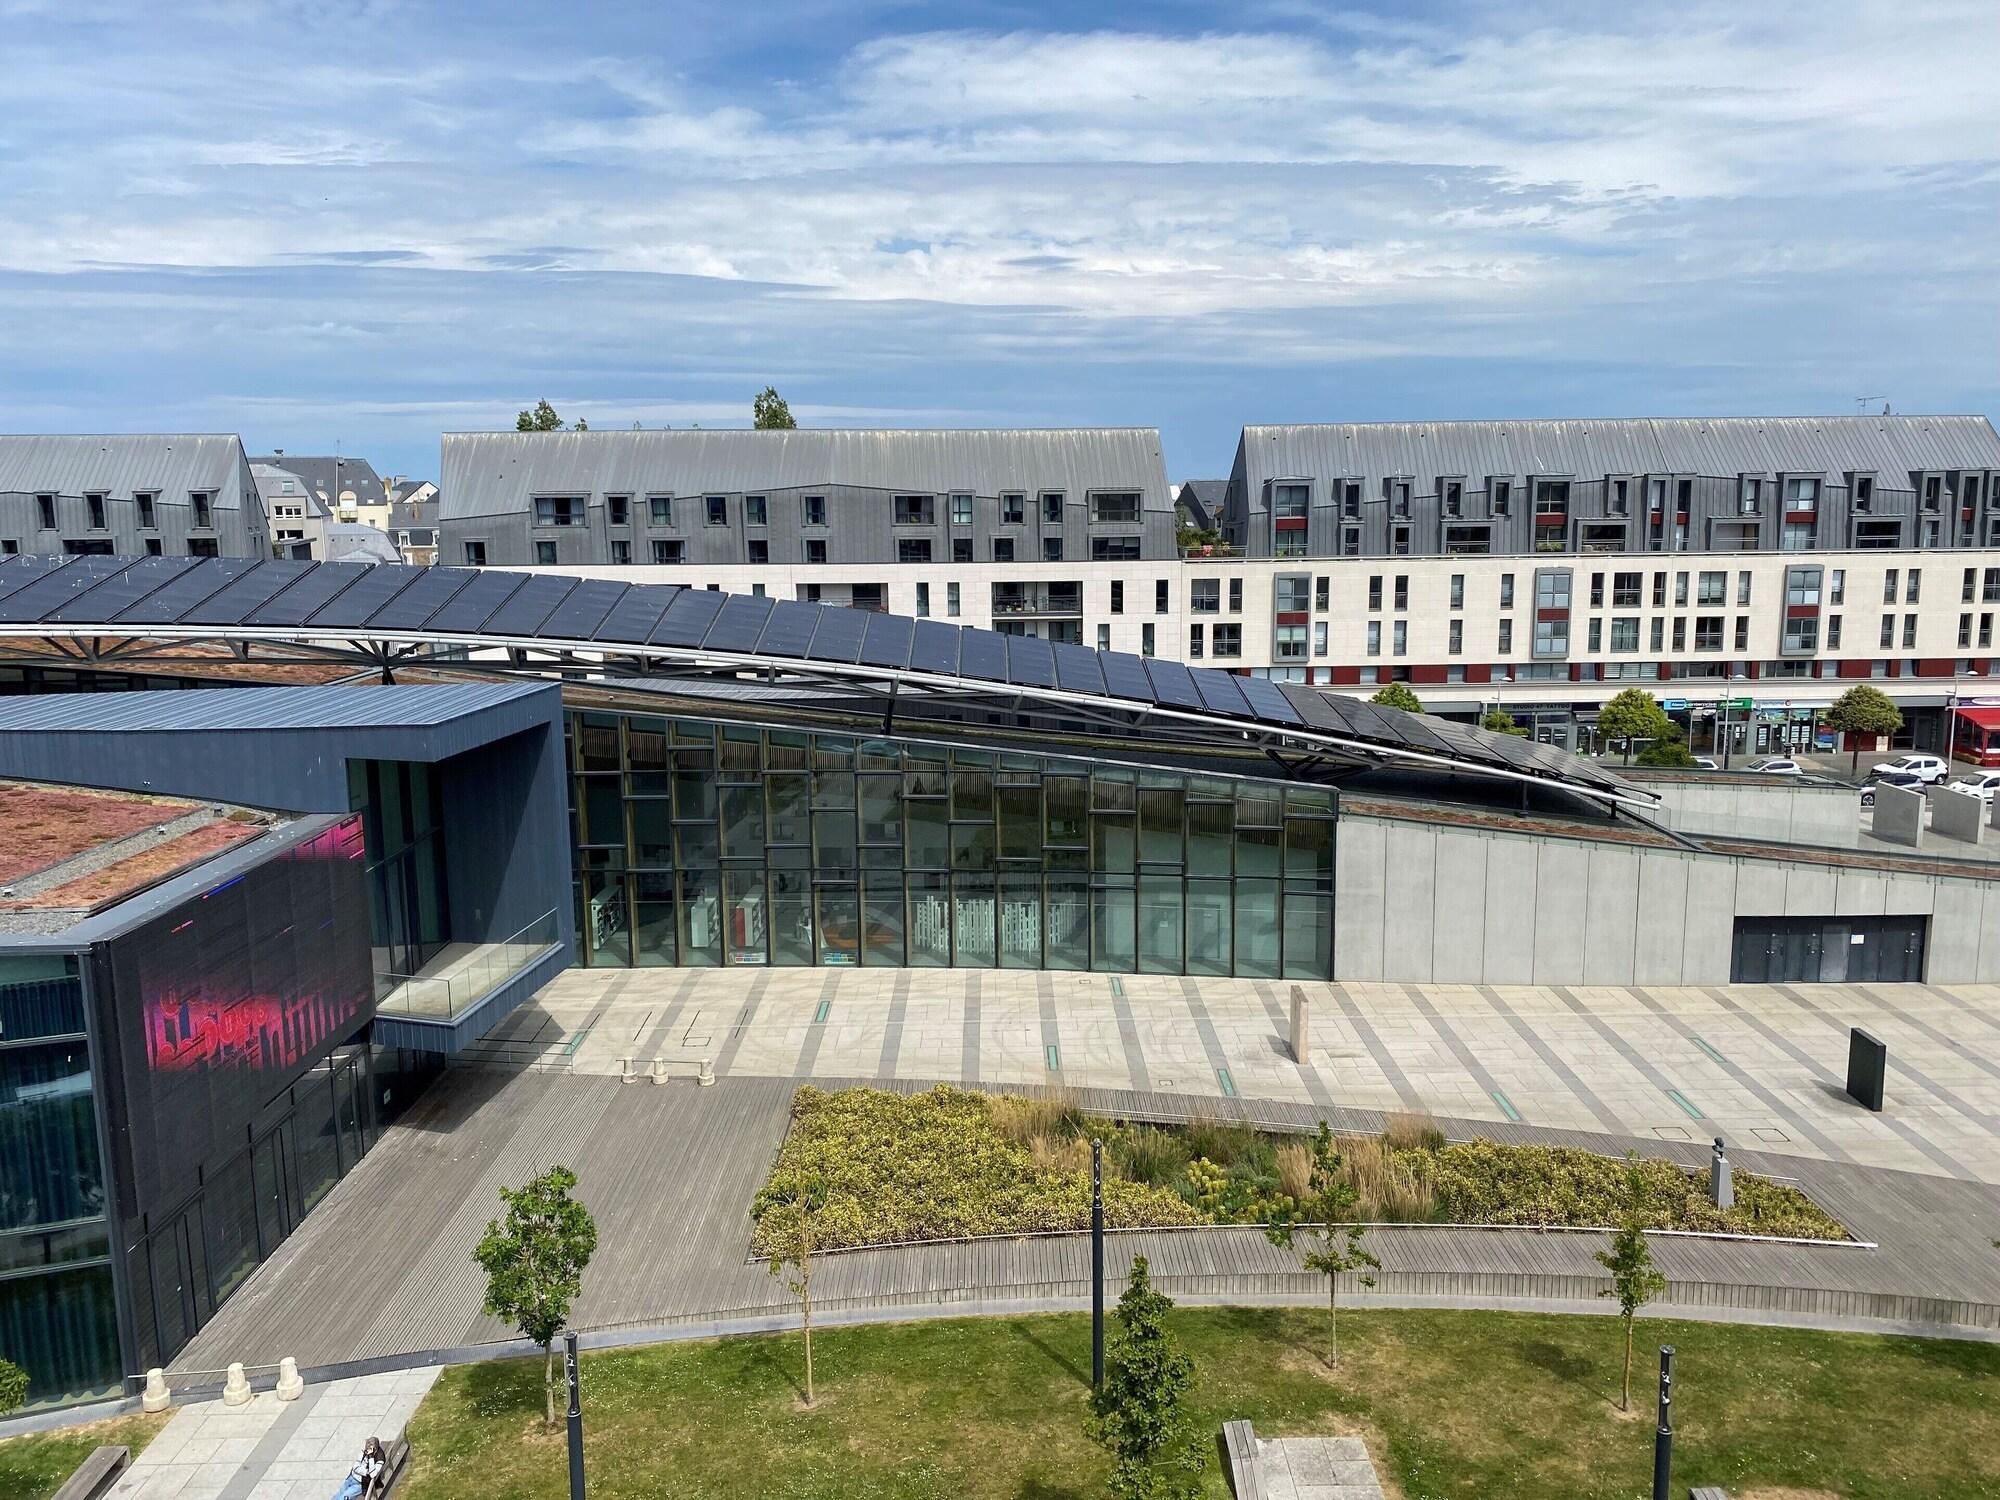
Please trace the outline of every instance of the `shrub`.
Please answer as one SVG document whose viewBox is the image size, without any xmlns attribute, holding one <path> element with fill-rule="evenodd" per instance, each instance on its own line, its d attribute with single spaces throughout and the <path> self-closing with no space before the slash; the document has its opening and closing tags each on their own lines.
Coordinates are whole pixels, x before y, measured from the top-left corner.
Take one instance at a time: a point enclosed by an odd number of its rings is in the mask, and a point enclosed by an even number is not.
<svg viewBox="0 0 2000 1500">
<path fill-rule="evenodd" d="M 1394 1149 L 1387 1134 L 1377 1138 L 1359 1138 L 1343 1143 L 1342 1156 L 1347 1177 L 1357 1191 L 1359 1216 L 1371 1222 L 1406 1223 L 1427 1222 L 1436 1216 L 1435 1198 L 1419 1167 L 1422 1151 Z"/>
<path fill-rule="evenodd" d="M 1189 1148 L 1180 1135 L 1149 1125 L 1142 1125 L 1116 1132 L 1110 1139 L 1107 1168 L 1113 1167 L 1130 1181 L 1152 1187 L 1170 1188 L 1184 1177 L 1191 1159 Z"/>
<path fill-rule="evenodd" d="M 1416 1150 L 1437 1151 L 1446 1145 L 1444 1133 L 1429 1116 L 1411 1112 L 1394 1112 L 1385 1117 L 1383 1139 L 1392 1150 Z"/>
<path fill-rule="evenodd" d="M 1293 1141 L 1278 1145 L 1276 1152 L 1276 1170 L 1283 1190 L 1294 1199 L 1300 1198 L 1309 1190 L 1312 1155 L 1309 1147 L 1300 1142 Z"/>
<path fill-rule="evenodd" d="M 1198 1113 L 1190 1118 L 1183 1129 L 1183 1135 L 1192 1156 L 1206 1159 L 1226 1167 L 1261 1160 L 1274 1154 L 1274 1146 L 1250 1127 L 1234 1122 L 1225 1122 L 1213 1116 Z"/>
<path fill-rule="evenodd" d="M 992 1125 L 1006 1139 L 1025 1146 L 1038 1137 L 1048 1138 L 1079 1133 L 1085 1121 L 1084 1112 L 1066 1092 L 1056 1092 L 1042 1096 L 1029 1096 L 998 1094 L 980 1096 L 987 1100 Z"/>
</svg>

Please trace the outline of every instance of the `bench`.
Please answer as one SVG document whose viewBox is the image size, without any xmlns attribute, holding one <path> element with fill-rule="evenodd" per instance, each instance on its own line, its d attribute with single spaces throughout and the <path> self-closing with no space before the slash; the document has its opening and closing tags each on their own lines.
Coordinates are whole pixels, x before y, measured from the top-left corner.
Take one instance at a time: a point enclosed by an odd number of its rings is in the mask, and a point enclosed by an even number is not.
<svg viewBox="0 0 2000 1500">
<path fill-rule="evenodd" d="M 385 1449 L 383 1468 L 369 1494 L 371 1500 L 385 1500 L 402 1476 L 407 1467 L 409 1456 L 409 1444 L 405 1438 L 399 1436 Z"/>
<path fill-rule="evenodd" d="M 1704 1486 L 1691 1488 L 1690 1493 L 1690 1500 L 1731 1500 L 1726 1491 L 1719 1487 Z"/>
<path fill-rule="evenodd" d="M 130 1460 L 130 1448 L 123 1445 L 104 1445 L 96 1448 L 55 1492 L 51 1500 L 96 1500 L 128 1465 Z"/>
<path fill-rule="evenodd" d="M 1230 1473 L 1232 1488 L 1237 1500 L 1266 1500 L 1257 1455 L 1257 1443 L 1251 1421 L 1238 1419 L 1224 1423 L 1222 1432 Z"/>
</svg>

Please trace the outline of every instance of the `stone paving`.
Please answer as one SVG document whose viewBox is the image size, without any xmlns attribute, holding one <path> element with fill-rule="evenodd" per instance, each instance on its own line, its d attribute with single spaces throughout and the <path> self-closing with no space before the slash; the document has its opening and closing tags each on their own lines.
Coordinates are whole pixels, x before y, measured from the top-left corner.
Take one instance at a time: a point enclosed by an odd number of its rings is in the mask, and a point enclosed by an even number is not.
<svg viewBox="0 0 2000 1500">
<path fill-rule="evenodd" d="M 474 1056 L 598 1075 L 662 1067 L 678 1077 L 707 1064 L 719 1076 L 935 1079 L 988 1085 L 1049 1084 L 1388 1109 L 1688 1142 L 1722 1135 L 1733 1143 L 1790 1154 L 2000 1183 L 2000 986 L 1826 985 L 1645 988 L 1363 984 L 1004 971 L 1000 970 L 774 969 L 569 970 L 474 1050 Z M 1843 1094 L 1849 1027 L 1857 1024 L 1886 1040 L 1890 1059 L 1887 1112 L 1873 1116 Z M 1296 986 L 1311 1002 L 1313 1051 L 1307 1068 L 1293 1060 L 1286 1040 L 1291 993 Z"/>
<path fill-rule="evenodd" d="M 434 1366 L 308 1385 L 297 1401 L 281 1402 L 273 1391 L 260 1392 L 242 1406 L 230 1407 L 217 1400 L 182 1406 L 110 1491 L 111 1500 L 331 1500 L 369 1435 L 378 1436 L 386 1449 L 401 1432 L 440 1372 Z"/>
<path fill-rule="evenodd" d="M 1384 1492 L 1362 1438 L 1322 1437 L 1256 1438 L 1257 1466 L 1265 1500 L 1383 1500 Z"/>
</svg>

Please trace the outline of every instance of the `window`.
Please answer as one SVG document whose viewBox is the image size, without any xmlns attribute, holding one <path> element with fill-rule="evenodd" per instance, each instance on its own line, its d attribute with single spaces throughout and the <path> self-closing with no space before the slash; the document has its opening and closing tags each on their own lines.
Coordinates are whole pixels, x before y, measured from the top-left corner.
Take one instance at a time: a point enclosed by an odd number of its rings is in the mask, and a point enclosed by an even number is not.
<svg viewBox="0 0 2000 1500">
<path fill-rule="evenodd" d="M 1634 653 L 1639 649 L 1640 631 L 1640 620 L 1636 617 L 1612 617 L 1610 647 L 1613 653 Z"/>
<path fill-rule="evenodd" d="M 672 497 L 664 495 L 648 496 L 649 521 L 653 527 L 664 528 L 672 526 Z M 808 497 L 808 506 L 811 500 L 820 497 Z"/>
<path fill-rule="evenodd" d="M 583 502 L 577 497 L 558 497 L 540 496 L 535 499 L 536 525 L 544 527 L 570 527 L 584 525 Z"/>
<path fill-rule="evenodd" d="M 1217 658 L 1240 658 L 1242 653 L 1242 625 L 1233 623 L 1216 623 L 1210 631 L 1212 655 Z"/>
<path fill-rule="evenodd" d="M 746 495 L 744 499 L 744 522 L 746 526 L 762 527 L 768 524 L 767 497 L 762 495 Z"/>
<path fill-rule="evenodd" d="M 706 496 L 705 504 L 706 512 L 706 524 L 710 526 L 723 526 L 728 524 L 727 504 L 726 497 L 717 495 Z"/>
<path fill-rule="evenodd" d="M 1503 619 L 1498 622 L 1497 650 L 1502 657 L 1511 654 L 1513 647 L 1513 621 L 1509 619 Z"/>
<path fill-rule="evenodd" d="M 1587 645 L 1587 650 L 1592 653 L 1596 653 L 1602 650 L 1602 619 L 1593 616 L 1588 622 Z"/>
<path fill-rule="evenodd" d="M 1381 622 L 1372 620 L 1367 623 L 1366 630 L 1366 654 L 1372 658 L 1381 655 Z"/>
<path fill-rule="evenodd" d="M 1407 575 L 1396 575 L 1394 582 L 1394 608 L 1398 611 L 1407 610 L 1409 598 L 1409 581 Z"/>
<path fill-rule="evenodd" d="M 1398 620 L 1393 623 L 1392 652 L 1394 656 L 1401 657 L 1407 655 L 1408 621 Z"/>
<path fill-rule="evenodd" d="M 1196 614 L 1212 614 L 1220 612 L 1221 602 L 1220 579 L 1195 579 L 1190 581 L 1189 592 L 1189 611 Z"/>
<path fill-rule="evenodd" d="M 552 540 L 539 540 L 535 542 L 536 564 L 544 566 L 556 565 L 558 561 L 557 544 Z"/>
<path fill-rule="evenodd" d="M 1785 621 L 1781 650 L 1788 654 L 1812 654 L 1818 649 L 1818 617 L 1809 616 L 1789 617 Z"/>
<path fill-rule="evenodd" d="M 615 565 L 629 565 L 631 561 L 630 541 L 620 538 L 609 541 L 609 561 Z"/>
<path fill-rule="evenodd" d="M 1330 576 L 1322 575 L 1316 578 L 1314 607 L 1317 611 L 1324 612 L 1330 610 Z"/>
<path fill-rule="evenodd" d="M 1309 485 L 1301 483 L 1282 483 L 1274 486 L 1272 509 L 1274 520 L 1307 520 L 1309 513 Z"/>
<path fill-rule="evenodd" d="M 1368 584 L 1368 609 L 1372 611 L 1379 611 L 1383 604 L 1383 575 L 1371 575 Z"/>
<path fill-rule="evenodd" d="M 1654 617 L 1650 623 L 1650 649 L 1657 654 L 1664 650 L 1664 632 L 1665 622 L 1664 617 Z"/>
<path fill-rule="evenodd" d="M 485 541 L 469 541 L 464 542 L 464 561 L 467 566 L 482 567 L 486 565 L 487 554 Z"/>
<path fill-rule="evenodd" d="M 138 524 L 141 529 L 156 529 L 155 494 L 141 491 L 134 496 L 138 512 Z"/>
<path fill-rule="evenodd" d="M 1228 609 L 1230 613 L 1241 613 L 1243 605 L 1243 580 L 1239 577 L 1232 577 L 1228 584 Z"/>
<path fill-rule="evenodd" d="M 919 582 L 916 587 L 915 604 L 915 613 L 918 618 L 927 618 L 930 613 L 930 588 L 928 582 Z"/>
<path fill-rule="evenodd" d="M 1822 570 L 1817 567 L 1795 567 L 1787 569 L 1786 598 L 1787 607 L 1818 606 L 1821 599 Z"/>
<path fill-rule="evenodd" d="M 1711 606 L 1721 605 L 1726 601 L 1727 573 L 1720 571 L 1705 571 L 1699 574 L 1699 584 L 1696 602 L 1700 605 Z"/>
<path fill-rule="evenodd" d="M 826 501 L 824 495 L 807 495 L 802 497 L 802 524 L 814 527 L 827 525 Z"/>
<path fill-rule="evenodd" d="M 1329 624 L 1325 621 L 1314 622 L 1313 651 L 1314 657 L 1326 657 L 1329 653 Z"/>
<path fill-rule="evenodd" d="M 930 539 L 899 539 L 897 544 L 898 550 L 898 561 L 902 563 L 928 563 L 932 561 L 932 552 Z"/>
<path fill-rule="evenodd" d="M 1568 653 L 1569 626 L 1567 619 L 1551 620 L 1538 620 L 1534 624 L 1534 654 L 1539 657 L 1562 656 Z"/>
<path fill-rule="evenodd" d="M 895 525 L 934 525 L 934 497 L 930 495 L 895 495 L 893 502 L 893 520 Z"/>
<path fill-rule="evenodd" d="M 1511 514 L 1511 483 L 1508 479 L 1494 478 L 1489 480 L 1489 486 L 1491 498 L 1491 514 L 1497 518 L 1505 518 Z"/>
<path fill-rule="evenodd" d="M 1613 575 L 1613 606 L 1621 608 L 1638 608 L 1641 603 L 1644 585 L 1644 575 L 1636 572 L 1620 572 Z"/>
<path fill-rule="evenodd" d="M 1826 645 L 1828 650 L 1836 650 L 1841 646 L 1842 620 L 1841 615 L 1828 615 L 1826 625 Z"/>
<path fill-rule="evenodd" d="M 1410 527 L 1406 525 L 1396 525 L 1391 528 L 1390 550 L 1392 555 L 1405 556 L 1410 555 Z"/>
<path fill-rule="evenodd" d="M 1458 479 L 1448 479 L 1443 482 L 1441 501 L 1442 515 L 1447 518 L 1456 518 L 1462 515 L 1463 481 Z"/>
<path fill-rule="evenodd" d="M 1857 522 L 1854 528 L 1853 546 L 1858 549 L 1895 549 L 1902 546 L 1902 521 L 1894 519 L 1875 521 Z"/>
<path fill-rule="evenodd" d="M 1501 608 L 1512 608 L 1514 604 L 1515 586 L 1515 575 L 1511 573 L 1501 574 L 1500 585 L 1500 598 L 1499 602 Z"/>
<path fill-rule="evenodd" d="M 1734 649 L 1739 652 L 1747 651 L 1749 644 L 1749 616 L 1740 615 L 1735 617 L 1734 638 Z"/>
<path fill-rule="evenodd" d="M 1405 519 L 1410 516 L 1411 484 L 1408 479 L 1393 479 L 1388 481 L 1387 492 L 1392 518 Z"/>
<path fill-rule="evenodd" d="M 85 495 L 88 517 L 88 527 L 92 530 L 101 531 L 106 529 L 105 496 L 99 492 Z"/>
<path fill-rule="evenodd" d="M 1203 649 L 1204 627 L 1200 621 L 1190 624 L 1188 654 L 1191 659 L 1199 659 L 1204 655 Z"/>
<path fill-rule="evenodd" d="M 953 493 L 950 498 L 951 525 L 965 527 L 973 524 L 973 496 L 968 493 Z"/>
<path fill-rule="evenodd" d="M 952 541 L 952 556 L 954 562 L 967 563 L 974 561 L 974 540 L 969 537 L 954 537 Z"/>
<path fill-rule="evenodd" d="M 1685 617 L 1675 617 L 1673 621 L 1672 638 L 1672 649 L 1676 652 L 1684 651 L 1686 644 L 1686 626 L 1687 622 Z"/>
<path fill-rule="evenodd" d="M 190 493 L 190 499 L 192 510 L 192 527 L 199 529 L 208 529 L 213 526 L 212 507 L 212 495 L 207 492 L 198 491 Z"/>
<path fill-rule="evenodd" d="M 1983 571 L 1981 602 L 2000 602 L 2000 568 L 1988 568 Z"/>
<path fill-rule="evenodd" d="M 1912 568 L 1907 571 L 1905 598 L 1904 602 L 1911 605 L 1918 604 L 1920 600 L 1922 572 L 1920 568 Z"/>
<path fill-rule="evenodd" d="M 1308 555 L 1308 533 L 1302 528 L 1297 529 L 1281 530 L 1275 533 L 1273 543 L 1273 555 L 1282 558 L 1302 558 Z"/>
<path fill-rule="evenodd" d="M 1063 561 L 1063 544 L 1061 536 L 1052 536 L 1043 538 L 1043 556 L 1045 561 Z"/>
<path fill-rule="evenodd" d="M 769 564 L 768 539 L 759 537 L 748 539 L 746 543 L 747 561 L 754 565 Z"/>
<path fill-rule="evenodd" d="M 1760 513 L 1762 506 L 1762 478 L 1754 475 L 1743 475 L 1740 480 L 1739 501 L 1739 513 L 1746 515 L 1755 515 Z"/>
<path fill-rule="evenodd" d="M 1983 650 L 1991 648 L 1993 643 L 1993 614 L 1989 612 L 1982 612 L 1979 617 L 1978 647 Z"/>
<path fill-rule="evenodd" d="M 1167 579 L 1157 579 L 1155 587 L 1155 614 L 1167 614 L 1170 609 L 1170 585 Z"/>
<path fill-rule="evenodd" d="M 1978 570 L 1973 568 L 1966 568 L 1963 573 L 1961 602 L 1970 603 L 1975 600 L 1978 574 Z"/>
<path fill-rule="evenodd" d="M 1110 612 L 1115 615 L 1123 613 L 1124 599 L 1124 584 L 1122 580 L 1113 580 L 1110 585 Z"/>
<path fill-rule="evenodd" d="M 1923 508 L 1928 511 L 1936 511 L 1941 509 L 1942 483 L 1941 476 L 1929 475 L 1924 478 L 1922 496 Z"/>
<path fill-rule="evenodd" d="M 1621 477 L 1608 480 L 1607 504 L 1606 511 L 1608 515 L 1623 516 L 1629 514 L 1629 480 Z"/>
<path fill-rule="evenodd" d="M 807 539 L 804 543 L 804 557 L 807 564 L 824 564 L 827 560 L 827 545 L 824 539 Z M 661 544 L 655 543 L 656 552 Z M 679 543 L 673 544 L 678 547 Z"/>
<path fill-rule="evenodd" d="M 613 526 L 628 526 L 630 521 L 630 497 L 625 495 L 606 495 L 606 523 Z"/>
<path fill-rule="evenodd" d="M 1748 571 L 1739 571 L 1736 604 L 1740 607 L 1748 607 L 1752 601 L 1752 574 Z"/>
<path fill-rule="evenodd" d="M 1957 645 L 1960 649 L 1970 649 L 1972 640 L 1973 620 L 1971 613 L 1961 613 L 1958 618 Z"/>
<path fill-rule="evenodd" d="M 1041 506 L 1043 522 L 1047 524 L 1060 524 L 1063 518 L 1064 496 L 1062 492 L 1043 492 L 1041 496 Z"/>
<path fill-rule="evenodd" d="M 1362 545 L 1362 537 L 1361 528 L 1357 526 L 1347 526 L 1342 529 L 1341 556 L 1357 557 L 1361 555 Z"/>
<path fill-rule="evenodd" d="M 1870 476 L 1855 476 L 1852 495 L 1852 509 L 1859 513 L 1868 513 L 1872 507 L 1874 481 Z"/>
<path fill-rule="evenodd" d="M 1156 653 L 1155 649 L 1156 635 L 1154 623 L 1148 622 L 1142 625 L 1141 640 L 1141 655 L 1147 657 L 1153 657 Z"/>
<path fill-rule="evenodd" d="M 1844 569 L 1833 569 L 1830 575 L 1828 600 L 1831 605 L 1838 606 L 1844 604 L 1844 593 L 1845 573 Z"/>
<path fill-rule="evenodd" d="M 1879 649 L 1894 649 L 1896 620 L 1894 615 L 1883 615 L 1880 622 L 1879 641 Z"/>
<path fill-rule="evenodd" d="M 1141 537 L 1134 535 L 1091 538 L 1091 556 L 1093 561 L 1137 561 L 1141 554 Z"/>
<path fill-rule="evenodd" d="M 1786 479 L 1786 509 L 1788 513 L 1813 512 L 1818 508 L 1821 481 L 1816 478 L 1793 476 Z"/>
<path fill-rule="evenodd" d="M 1458 610 L 1463 608 L 1464 594 L 1464 574 L 1452 574 L 1449 579 L 1449 609 Z"/>
<path fill-rule="evenodd" d="M 961 613 L 961 585 L 957 582 L 948 582 L 947 587 L 947 616 L 953 618 L 959 617 Z M 1106 631 L 1109 627 L 1100 627 L 1100 631 Z"/>
<path fill-rule="evenodd" d="M 1017 525 L 1025 523 L 1025 492 L 1003 492 L 1000 496 L 1000 519 L 1002 524 Z"/>
<path fill-rule="evenodd" d="M 1889 569 L 1885 571 L 1883 594 L 1883 602 L 1892 604 L 1897 601 L 1899 585 L 1899 569 Z"/>
<path fill-rule="evenodd" d="M 1908 613 L 1904 618 L 1902 638 L 1902 650 L 1915 650 L 1917 643 L 1918 615 Z"/>
<path fill-rule="evenodd" d="M 219 544 L 217 538 L 209 538 L 191 538 L 188 543 L 188 555 L 195 557 L 219 557 Z M 100 544 L 108 552 L 109 543 Z"/>
<path fill-rule="evenodd" d="M 1456 656 L 1462 654 L 1463 646 L 1463 620 L 1453 619 L 1448 624 L 1448 654 Z"/>
<path fill-rule="evenodd" d="M 1723 648 L 1724 634 L 1724 616 L 1697 616 L 1695 622 L 1695 650 L 1699 652 L 1719 651 Z"/>
<path fill-rule="evenodd" d="M 1654 519 L 1654 525 L 1659 524 L 1659 518 L 1663 515 L 1665 507 L 1666 481 L 1662 478 L 1650 478 L 1647 483 L 1647 510 Z"/>
<path fill-rule="evenodd" d="M 1537 518 L 1564 518 L 1568 510 L 1570 486 L 1568 481 L 1554 480 L 1535 480 L 1535 514 Z"/>
<path fill-rule="evenodd" d="M 1308 575 L 1279 575 L 1274 580 L 1274 609 L 1280 614 L 1303 613 L 1308 611 L 1310 580 Z"/>
<path fill-rule="evenodd" d="M 1015 541 L 1011 538 L 996 538 L 992 543 L 992 561 L 1010 563 L 1015 561 Z"/>
<path fill-rule="evenodd" d="M 1103 623 L 1099 623 L 1096 628 L 1096 642 L 1098 651 L 1106 651 L 1110 649 L 1110 625 Z"/>
</svg>

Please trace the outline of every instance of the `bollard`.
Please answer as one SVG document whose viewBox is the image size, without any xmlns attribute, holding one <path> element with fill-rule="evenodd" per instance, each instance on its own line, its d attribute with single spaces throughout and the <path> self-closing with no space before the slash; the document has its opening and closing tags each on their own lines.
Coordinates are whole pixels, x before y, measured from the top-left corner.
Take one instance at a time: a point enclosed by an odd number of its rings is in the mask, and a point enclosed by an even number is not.
<svg viewBox="0 0 2000 1500">
<path fill-rule="evenodd" d="M 1734 1204 L 1733 1169 L 1726 1155 L 1723 1138 L 1718 1137 L 1714 1139 L 1710 1179 L 1710 1196 L 1712 1205 L 1719 1209 L 1730 1209 Z"/>
<path fill-rule="evenodd" d="M 715 1079 L 712 1060 L 702 1059 L 699 1064 L 699 1068 L 697 1082 L 699 1087 L 709 1087 L 715 1083 Z"/>
<path fill-rule="evenodd" d="M 247 1404 L 253 1397 L 245 1372 L 245 1366 L 240 1362 L 233 1362 L 228 1366 L 227 1377 L 222 1396 L 223 1405 L 233 1407 Z"/>
<path fill-rule="evenodd" d="M 1848 1095 L 1874 1113 L 1883 1111 L 1886 1068 L 1886 1045 L 1861 1028 L 1855 1026 L 1850 1033 L 1850 1048 L 1845 1088 Z"/>
<path fill-rule="evenodd" d="M 619 1075 L 621 1084 L 629 1084 L 637 1081 L 633 1067 L 634 1059 L 630 1056 L 624 1056 L 619 1059 L 620 1074 Z"/>
<path fill-rule="evenodd" d="M 153 1367 L 146 1372 L 146 1382 L 142 1400 L 142 1411 L 149 1414 L 165 1411 L 171 1404 L 171 1392 L 165 1380 L 163 1368 Z"/>
<path fill-rule="evenodd" d="M 304 1383 L 300 1375 L 296 1359 L 290 1356 L 281 1358 L 275 1392 L 280 1401 L 289 1402 L 298 1399 L 304 1389 Z"/>
<path fill-rule="evenodd" d="M 1295 1062 L 1302 1066 L 1310 1065 L 1310 1002 L 1302 987 L 1294 984 L 1291 988 L 1290 1043 Z"/>
<path fill-rule="evenodd" d="M 651 1069 L 651 1077 L 654 1085 L 666 1084 L 669 1080 L 666 1058 L 657 1056 L 652 1060 Z"/>
</svg>

